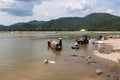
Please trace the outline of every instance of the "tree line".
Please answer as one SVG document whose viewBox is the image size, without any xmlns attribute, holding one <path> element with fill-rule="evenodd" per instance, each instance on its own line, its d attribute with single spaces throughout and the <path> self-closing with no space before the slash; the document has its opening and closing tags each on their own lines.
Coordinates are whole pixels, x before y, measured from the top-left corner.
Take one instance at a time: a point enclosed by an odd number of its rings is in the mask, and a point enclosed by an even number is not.
<svg viewBox="0 0 120 80">
<path fill-rule="evenodd" d="M 120 17 L 105 13 L 94 13 L 90 14 L 84 17 L 66 17 L 52 20 L 48 21 L 33 21 L 26 23 L 18 23 L 8 26 L 0 27 L 0 30 L 3 31 L 77 31 L 83 28 L 88 30 L 89 31 L 120 31 Z"/>
</svg>

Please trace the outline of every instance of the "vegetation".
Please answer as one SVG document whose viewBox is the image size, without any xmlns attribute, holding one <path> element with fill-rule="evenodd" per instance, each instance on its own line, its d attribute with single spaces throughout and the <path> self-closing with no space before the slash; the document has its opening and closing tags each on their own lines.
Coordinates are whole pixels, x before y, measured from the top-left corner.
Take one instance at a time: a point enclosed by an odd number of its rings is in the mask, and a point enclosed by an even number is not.
<svg viewBox="0 0 120 80">
<path fill-rule="evenodd" d="M 105 13 L 93 13 L 84 17 L 70 17 L 60 18 L 55 20 L 45 21 L 47 22 L 43 21 L 31 21 L 27 23 L 19 23 L 8 26 L 0 27 L 0 30 L 3 31 L 74 31 L 79 30 L 83 28 L 87 29 L 89 31 L 120 31 L 120 17 Z"/>
</svg>

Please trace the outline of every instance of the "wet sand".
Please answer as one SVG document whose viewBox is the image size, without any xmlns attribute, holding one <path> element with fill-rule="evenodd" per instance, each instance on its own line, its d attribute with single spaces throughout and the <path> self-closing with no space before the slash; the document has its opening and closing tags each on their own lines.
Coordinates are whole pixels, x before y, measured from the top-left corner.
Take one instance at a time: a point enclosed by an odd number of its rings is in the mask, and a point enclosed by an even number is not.
<svg viewBox="0 0 120 80">
<path fill-rule="evenodd" d="M 107 39 L 109 40 L 105 40 L 104 43 L 110 46 L 112 46 L 112 47 L 108 54 L 104 54 L 97 51 L 94 51 L 94 55 L 96 55 L 102 58 L 112 61 L 119 63 L 120 57 L 120 51 L 116 51 L 119 49 L 120 49 L 120 39 Z M 111 51 L 114 49 L 117 49 L 115 51 Z"/>
<path fill-rule="evenodd" d="M 120 39 L 107 39 L 109 40 L 104 40 L 104 42 L 105 52 L 99 52 L 98 50 L 94 50 L 93 52 L 96 57 L 97 55 L 96 59 L 97 57 L 96 61 L 98 58 L 100 62 L 101 61 L 103 65 L 105 62 L 105 65 L 102 66 L 105 66 L 107 64 L 108 65 L 110 66 L 106 69 L 108 74 L 107 73 L 106 80 L 120 80 L 120 63 L 119 65 L 120 61 L 120 51 L 113 50 L 115 51 L 112 50 L 114 49 L 120 49 Z M 108 79 L 109 78 L 111 79 Z"/>
<path fill-rule="evenodd" d="M 64 63 L 59 61 L 55 64 L 44 64 L 44 62 L 38 62 L 25 65 L 21 65 L 25 67 L 20 67 L 22 66 L 15 68 L 17 67 L 4 66 L 4 70 L 2 70 L 0 69 L 1 70 L 0 73 L 1 80 L 106 80 L 102 77 L 105 75 L 96 75 L 95 70 L 98 66 L 94 67 L 94 63 L 93 65 L 92 63 L 88 65 L 86 59 L 83 64 L 83 61 L 80 61 L 75 58 L 71 57 L 72 61 L 71 59 L 71 63 L 67 63 L 70 61 L 70 58 L 68 61 L 68 59 L 64 61 Z M 63 65 L 65 66 L 62 66 Z"/>
<path fill-rule="evenodd" d="M 111 63 L 106 62 L 105 64 L 104 61 L 102 61 L 98 59 L 95 58 L 97 57 L 90 56 L 93 58 L 87 58 L 87 55 L 82 56 L 78 55 L 76 57 L 70 56 L 68 57 L 70 58 L 63 58 L 65 62 L 57 60 L 55 64 L 45 64 L 44 61 L 40 61 L 32 63 L 20 65 L 19 67 L 11 66 L 2 66 L 5 68 L 0 67 L 0 79 L 3 80 L 118 80 L 114 77 L 118 77 L 120 73 L 120 66 L 119 66 L 115 64 L 110 65 Z M 103 74 L 97 75 L 95 71 L 97 69 L 101 69 L 103 72 Z"/>
</svg>

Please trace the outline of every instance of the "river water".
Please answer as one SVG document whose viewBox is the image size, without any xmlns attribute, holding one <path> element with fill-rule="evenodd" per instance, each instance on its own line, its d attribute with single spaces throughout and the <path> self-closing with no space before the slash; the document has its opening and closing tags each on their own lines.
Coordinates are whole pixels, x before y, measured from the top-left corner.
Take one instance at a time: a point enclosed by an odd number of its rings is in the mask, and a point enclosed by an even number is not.
<svg viewBox="0 0 120 80">
<path fill-rule="evenodd" d="M 57 34 L 59 33 L 53 34 L 48 33 L 32 34 L 26 33 L 22 34 L 6 33 L 1 33 L 0 36 L 0 80 L 81 80 L 106 80 L 105 75 L 103 76 L 96 76 L 95 71 L 95 69 L 100 68 L 105 68 L 112 69 L 108 66 L 104 66 L 99 63 L 90 65 L 87 64 L 88 60 L 85 59 L 84 57 L 85 57 L 92 54 L 92 51 L 97 49 L 96 45 L 89 44 L 87 45 L 80 45 L 80 49 L 76 50 L 71 49 L 71 46 L 74 45 L 75 39 L 77 37 L 84 34 Z M 55 40 L 57 41 L 59 37 L 61 37 L 63 41 L 63 47 L 62 51 L 54 51 L 48 48 L 47 45 L 47 40 Z M 45 64 L 44 61 L 46 59 L 51 60 L 57 62 L 54 64 Z M 92 34 L 88 34 L 92 37 L 96 37 L 100 35 L 100 34 L 95 35 L 97 34 L 90 33 Z M 71 56 L 73 55 L 78 55 L 76 56 Z M 105 71 L 108 72 L 108 70 Z"/>
</svg>

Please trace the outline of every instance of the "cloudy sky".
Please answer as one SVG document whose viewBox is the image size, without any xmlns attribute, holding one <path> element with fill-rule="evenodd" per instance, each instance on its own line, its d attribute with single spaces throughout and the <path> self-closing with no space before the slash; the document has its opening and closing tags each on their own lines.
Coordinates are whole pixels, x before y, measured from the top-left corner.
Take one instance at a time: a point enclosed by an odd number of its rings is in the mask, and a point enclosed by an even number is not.
<svg viewBox="0 0 120 80">
<path fill-rule="evenodd" d="M 0 24 L 7 25 L 13 24 L 19 22 L 27 22 L 33 20 L 37 20 L 42 21 L 40 20 L 48 21 L 46 20 L 56 19 L 62 17 L 82 17 L 87 15 L 91 13 L 109 13 L 119 16 L 120 16 L 120 0 L 0 0 Z"/>
</svg>

